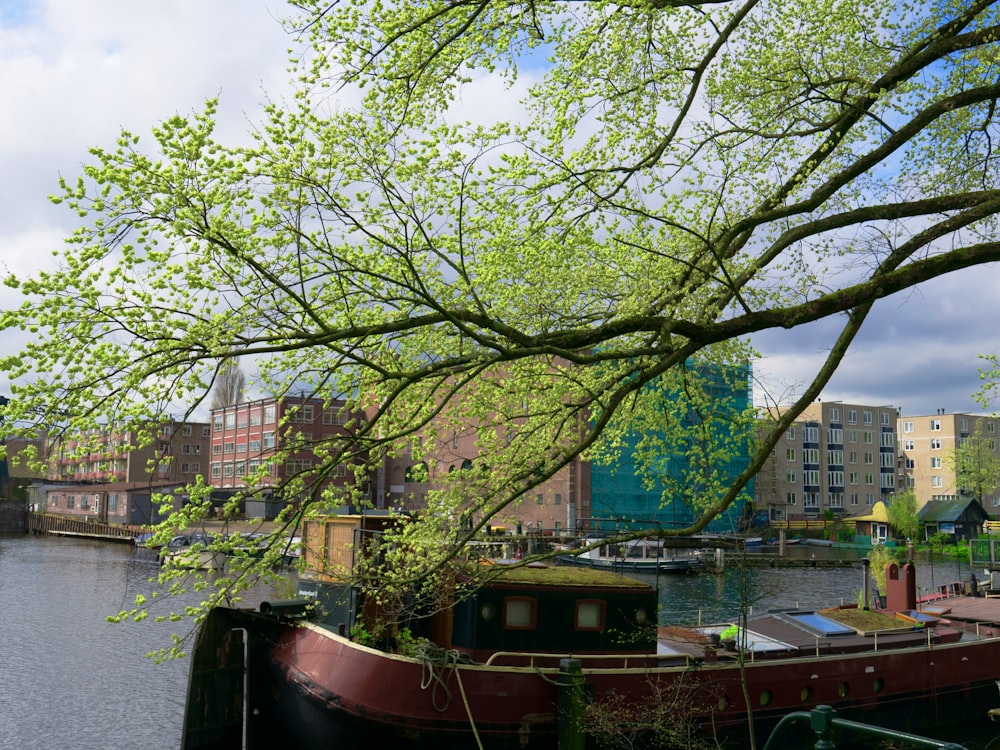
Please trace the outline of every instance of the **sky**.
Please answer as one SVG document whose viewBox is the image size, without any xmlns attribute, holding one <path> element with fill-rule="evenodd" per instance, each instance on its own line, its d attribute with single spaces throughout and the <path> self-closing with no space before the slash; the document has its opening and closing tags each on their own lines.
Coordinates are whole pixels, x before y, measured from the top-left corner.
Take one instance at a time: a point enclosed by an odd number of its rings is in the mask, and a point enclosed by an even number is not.
<svg viewBox="0 0 1000 750">
<path fill-rule="evenodd" d="M 122 128 L 148 138 L 151 127 L 175 114 L 189 114 L 210 97 L 220 97 L 220 137 L 231 142 L 242 140 L 267 99 L 278 100 L 289 93 L 286 50 L 293 44 L 276 19 L 286 10 L 279 0 L 172 0 L 156 3 L 131 0 L 0 0 L 0 221 L 0 273 L 32 274 L 51 262 L 51 252 L 76 225 L 74 214 L 47 201 L 57 191 L 59 175 L 75 179 L 93 146 L 111 147 Z M 971 397 L 980 385 L 981 354 L 1000 353 L 1000 266 L 986 266 L 945 277 L 879 302 L 837 374 L 822 394 L 822 400 L 900 408 L 904 415 L 984 411 Z M 760 402 L 765 389 L 770 398 L 786 404 L 806 384 L 838 334 L 834 320 L 789 331 L 767 333 L 754 340 L 764 357 L 754 364 Z M 498 105 L 503 99 L 481 90 L 466 93 L 462 103 L 471 108 Z M 5 355 L 19 350 L 17 336 L 0 331 L 0 349 Z M 0 305 L 16 304 L 17 298 L 8 290 L 0 288 Z"/>
</svg>

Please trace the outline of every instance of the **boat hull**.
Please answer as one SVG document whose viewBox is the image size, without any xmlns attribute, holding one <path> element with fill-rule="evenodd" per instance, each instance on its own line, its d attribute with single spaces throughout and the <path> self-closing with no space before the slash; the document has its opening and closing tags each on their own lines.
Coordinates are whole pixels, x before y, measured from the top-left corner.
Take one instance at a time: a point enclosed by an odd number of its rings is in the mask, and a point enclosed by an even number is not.
<svg viewBox="0 0 1000 750">
<path fill-rule="evenodd" d="M 437 664 L 367 648 L 318 625 L 283 623 L 251 613 L 225 610 L 226 625 L 217 632 L 239 630 L 248 632 L 247 743 L 249 750 L 280 745 L 287 748 L 361 748 L 376 740 L 402 747 L 475 748 L 477 735 L 484 748 L 550 748 L 556 745 L 559 656 L 511 657 L 495 665 Z M 760 660 L 745 665 L 746 688 L 757 734 L 763 737 L 785 714 L 831 705 L 840 717 L 912 732 L 930 727 L 982 718 L 1000 703 L 996 680 L 1000 675 L 1000 638 L 861 653 Z M 599 657 L 580 656 L 586 689 L 595 706 L 614 709 L 622 700 L 653 708 L 665 696 L 680 696 L 692 712 L 686 719 L 708 732 L 746 744 L 747 708 L 739 666 L 729 661 L 690 662 L 674 655 Z M 240 747 L 219 742 L 200 744 L 190 719 L 186 719 L 185 749 Z M 220 721 L 199 707 L 189 705 L 187 714 L 206 726 Z M 196 652 L 221 648 L 200 638 Z M 208 694 L 193 684 L 189 694 Z"/>
</svg>

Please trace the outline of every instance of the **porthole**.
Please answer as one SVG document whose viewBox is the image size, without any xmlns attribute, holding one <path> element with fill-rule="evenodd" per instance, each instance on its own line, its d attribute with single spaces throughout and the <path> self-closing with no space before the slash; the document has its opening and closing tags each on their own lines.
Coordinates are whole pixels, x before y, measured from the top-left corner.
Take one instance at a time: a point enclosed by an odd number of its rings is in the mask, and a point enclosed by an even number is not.
<svg viewBox="0 0 1000 750">
<path fill-rule="evenodd" d="M 484 621 L 489 622 L 493 620 L 496 614 L 496 608 L 494 604 L 490 603 L 484 603 L 480 609 L 480 616 Z"/>
<path fill-rule="evenodd" d="M 760 695 L 760 706 L 765 707 L 771 704 L 773 696 L 771 690 L 764 690 Z"/>
<path fill-rule="evenodd" d="M 849 692 L 849 688 L 848 683 L 842 682 L 839 686 L 838 691 L 839 697 L 843 698 L 847 697 Z"/>
<path fill-rule="evenodd" d="M 803 687 L 800 693 L 800 702 L 805 703 L 809 701 L 812 697 L 813 692 L 811 686 Z"/>
<path fill-rule="evenodd" d="M 873 684 L 873 692 L 877 694 L 883 691 L 884 685 L 884 681 L 880 678 L 876 678 Z"/>
<path fill-rule="evenodd" d="M 642 624 L 646 622 L 647 618 L 647 613 L 645 608 L 639 607 L 635 612 L 635 618 L 636 622 Z"/>
</svg>

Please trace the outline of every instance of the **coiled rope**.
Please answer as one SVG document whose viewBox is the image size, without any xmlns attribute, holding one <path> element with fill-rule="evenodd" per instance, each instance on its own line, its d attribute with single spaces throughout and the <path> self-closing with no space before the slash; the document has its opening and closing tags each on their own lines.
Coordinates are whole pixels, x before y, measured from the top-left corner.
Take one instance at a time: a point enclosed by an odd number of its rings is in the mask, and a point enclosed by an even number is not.
<svg viewBox="0 0 1000 750">
<path fill-rule="evenodd" d="M 450 704 L 452 696 L 448 683 L 454 673 L 470 725 L 479 750 L 484 750 L 471 710 L 457 666 L 461 662 L 470 663 L 466 657 L 455 649 L 446 649 L 431 643 L 423 643 L 416 646 L 414 656 L 420 660 L 422 665 L 421 686 L 422 691 L 431 688 L 431 705 L 439 712 L 444 712 Z"/>
</svg>

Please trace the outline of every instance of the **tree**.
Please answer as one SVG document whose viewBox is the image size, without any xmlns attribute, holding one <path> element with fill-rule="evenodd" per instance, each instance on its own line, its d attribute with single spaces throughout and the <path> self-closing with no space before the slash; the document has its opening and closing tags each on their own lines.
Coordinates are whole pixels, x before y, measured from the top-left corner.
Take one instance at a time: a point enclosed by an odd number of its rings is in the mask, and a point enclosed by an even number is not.
<svg viewBox="0 0 1000 750">
<path fill-rule="evenodd" d="M 889 523 L 896 531 L 908 539 L 915 539 L 920 528 L 917 501 L 915 494 L 910 489 L 896 494 L 890 499 L 886 506 L 886 510 Z"/>
<path fill-rule="evenodd" d="M 212 392 L 211 409 L 217 409 L 238 404 L 244 401 L 246 386 L 246 377 L 236 360 L 226 360 L 220 367 Z"/>
<path fill-rule="evenodd" d="M 983 505 L 987 496 L 996 491 L 1000 484 L 1000 456 L 996 449 L 996 437 L 989 437 L 984 432 L 982 424 L 979 424 L 973 434 L 959 441 L 957 445 L 947 453 L 946 459 L 955 475 L 956 488 L 960 494 L 969 494 Z"/>
<path fill-rule="evenodd" d="M 113 420 L 138 428 L 176 409 L 198 410 L 219 362 L 244 354 L 259 362 L 261 390 L 277 395 L 307 389 L 324 399 L 345 398 L 368 414 L 346 439 L 322 446 L 321 476 L 345 462 L 397 451 L 418 435 L 430 446 L 458 422 L 476 425 L 481 460 L 430 494 L 419 523 L 407 525 L 398 568 L 411 578 L 439 568 L 470 535 L 579 455 L 601 455 L 634 425 L 656 423 L 663 393 L 690 393 L 712 406 L 698 374 L 704 366 L 739 367 L 754 359 L 753 334 L 829 318 L 840 323 L 827 358 L 790 408 L 771 424 L 738 477 L 719 481 L 703 461 L 721 457 L 707 448 L 693 466 L 706 481 L 693 501 L 698 520 L 676 533 L 694 533 L 734 502 L 791 422 L 820 394 L 876 303 L 931 278 L 1000 259 L 996 143 L 998 20 L 994 2 L 943 3 L 668 0 L 575 3 L 447 0 L 379 4 L 298 0 L 287 23 L 308 46 L 295 52 L 296 99 L 269 105 L 251 146 L 230 146 L 214 138 L 215 100 L 190 117 L 172 116 L 153 130 L 152 143 L 124 131 L 113 149 L 96 149 L 78 181 L 63 180 L 57 200 L 82 217 L 53 271 L 6 282 L 25 294 L 24 306 L 2 314 L 3 328 L 30 331 L 34 338 L 1 365 L 16 386 L 7 420 L 29 434 L 34 413 L 59 410 L 71 431 Z M 522 102 L 473 123 L 463 116 L 464 95 L 503 81 Z M 316 494 L 288 511 L 288 525 L 337 499 Z M 701 445 L 679 419 L 675 445 Z M 194 502 L 177 522 L 205 510 Z"/>
</svg>

